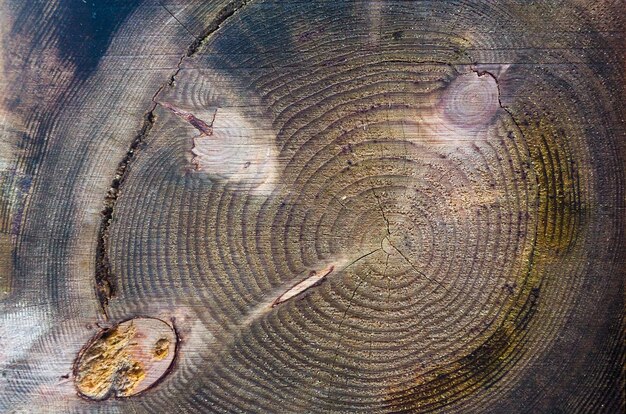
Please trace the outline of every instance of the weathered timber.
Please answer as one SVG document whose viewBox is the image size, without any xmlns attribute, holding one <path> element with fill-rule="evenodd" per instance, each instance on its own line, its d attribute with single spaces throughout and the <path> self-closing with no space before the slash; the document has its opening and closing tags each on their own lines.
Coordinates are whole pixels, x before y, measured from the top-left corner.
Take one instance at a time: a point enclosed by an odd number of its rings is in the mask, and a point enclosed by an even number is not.
<svg viewBox="0 0 626 414">
<path fill-rule="evenodd" d="M 3 0 L 0 7 L 0 412 L 404 413 L 617 413 L 625 411 L 625 283 L 626 38 L 623 0 L 426 0 L 422 1 L 136 0 L 32 1 Z"/>
</svg>

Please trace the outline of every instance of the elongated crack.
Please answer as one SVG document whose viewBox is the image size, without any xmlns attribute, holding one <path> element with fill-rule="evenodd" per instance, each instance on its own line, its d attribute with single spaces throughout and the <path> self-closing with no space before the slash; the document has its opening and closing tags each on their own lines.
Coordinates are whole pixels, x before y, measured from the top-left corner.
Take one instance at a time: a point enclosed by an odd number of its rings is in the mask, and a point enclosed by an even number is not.
<svg viewBox="0 0 626 414">
<path fill-rule="evenodd" d="M 117 167 L 114 178 L 105 197 L 104 203 L 104 207 L 101 213 L 101 220 L 98 235 L 96 251 L 95 274 L 96 291 L 99 302 L 104 315 L 108 320 L 107 308 L 109 300 L 115 293 L 115 286 L 113 281 L 107 249 L 109 238 L 109 229 L 113 217 L 113 213 L 120 191 L 122 185 L 126 178 L 126 174 L 132 161 L 143 146 L 146 138 L 154 124 L 155 117 L 153 112 L 156 105 L 153 105 L 152 109 L 145 115 L 143 124 L 138 134 L 132 142 L 124 157 Z"/>
<path fill-rule="evenodd" d="M 327 397 L 330 401 L 330 394 L 332 389 L 333 381 L 333 377 L 332 377 L 336 363 L 338 358 L 339 348 L 342 336 L 342 329 L 348 313 L 352 306 L 354 297 L 359 289 L 365 282 L 364 278 L 358 282 L 349 299 L 348 305 L 345 310 L 340 321 L 338 329 L 338 337 L 335 344 L 335 350 L 333 358 L 329 372 L 331 373 L 327 389 Z"/>
<path fill-rule="evenodd" d="M 196 116 L 192 113 L 182 110 L 167 102 L 158 102 L 158 104 L 169 110 L 176 115 L 187 122 L 200 132 L 202 136 L 209 136 L 213 134 L 213 124 L 215 120 L 217 113 L 217 108 L 215 111 L 212 119 L 210 123 L 208 123 L 201 119 Z"/>
<path fill-rule="evenodd" d="M 390 303 L 391 293 L 392 292 L 391 285 L 391 279 L 387 274 L 387 272 L 389 264 L 390 254 L 387 253 L 386 256 L 385 267 L 383 273 L 383 279 L 386 279 L 387 295 L 387 301 L 388 305 Z"/>
<path fill-rule="evenodd" d="M 175 15 L 175 14 L 170 11 L 160 0 L 157 0 L 157 3 L 184 29 L 191 36 L 197 39 L 196 35 L 191 32 Z"/>
<path fill-rule="evenodd" d="M 229 3 L 223 7 L 213 21 L 188 47 L 185 53 L 181 56 L 174 72 L 170 77 L 168 81 L 159 87 L 152 97 L 152 105 L 145 115 L 141 128 L 130 144 L 125 156 L 119 163 L 109 189 L 105 197 L 97 239 L 95 266 L 95 283 L 96 293 L 102 311 L 106 319 L 108 319 L 107 307 L 110 300 L 116 293 L 116 288 L 108 254 L 108 248 L 110 233 L 110 225 L 112 221 L 114 210 L 122 188 L 133 161 L 145 146 L 145 142 L 156 121 L 155 110 L 158 104 L 157 98 L 166 87 L 173 86 L 185 59 L 193 57 L 210 36 L 218 31 L 227 20 L 253 0 L 238 0 Z"/>
<path fill-rule="evenodd" d="M 373 189 L 373 193 L 377 201 L 378 206 L 380 210 L 382 217 L 386 224 L 386 227 L 387 235 L 391 235 L 390 228 L 390 223 L 388 219 L 385 214 L 384 210 L 380 202 L 380 198 Z"/>
</svg>

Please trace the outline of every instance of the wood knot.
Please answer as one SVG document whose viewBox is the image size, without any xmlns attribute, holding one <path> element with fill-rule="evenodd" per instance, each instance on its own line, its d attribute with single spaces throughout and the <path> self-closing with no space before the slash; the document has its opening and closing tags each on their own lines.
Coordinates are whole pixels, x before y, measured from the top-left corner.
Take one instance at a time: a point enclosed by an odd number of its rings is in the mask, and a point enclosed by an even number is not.
<svg viewBox="0 0 626 414">
<path fill-rule="evenodd" d="M 80 395 L 93 400 L 104 400 L 111 397 L 130 397 L 148 389 L 160 380 L 169 370 L 175 355 L 177 337 L 172 327 L 165 322 L 154 318 L 135 318 L 123 322 L 113 327 L 98 332 L 80 353 L 75 361 L 74 372 L 75 385 Z"/>
</svg>

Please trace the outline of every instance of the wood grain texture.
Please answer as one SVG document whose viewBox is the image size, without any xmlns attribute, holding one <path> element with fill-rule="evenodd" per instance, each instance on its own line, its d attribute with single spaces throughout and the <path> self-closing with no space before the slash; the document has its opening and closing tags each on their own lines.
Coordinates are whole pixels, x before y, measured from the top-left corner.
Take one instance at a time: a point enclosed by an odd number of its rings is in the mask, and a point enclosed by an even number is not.
<svg viewBox="0 0 626 414">
<path fill-rule="evenodd" d="M 413 413 L 616 413 L 624 410 L 625 154 L 626 150 L 623 1 L 369 1 L 188 0 L 5 2 L 0 3 L 1 72 L 0 143 L 0 411 L 14 412 Z"/>
</svg>

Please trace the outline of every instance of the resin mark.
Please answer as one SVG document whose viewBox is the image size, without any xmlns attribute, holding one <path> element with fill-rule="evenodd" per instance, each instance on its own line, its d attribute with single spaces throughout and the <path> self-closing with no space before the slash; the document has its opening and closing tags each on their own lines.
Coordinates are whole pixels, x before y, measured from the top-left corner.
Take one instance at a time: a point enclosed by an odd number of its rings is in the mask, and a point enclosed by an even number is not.
<svg viewBox="0 0 626 414">
<path fill-rule="evenodd" d="M 114 397 L 128 397 L 133 396 L 155 385 L 169 370 L 175 356 L 177 336 L 173 328 L 165 322 L 154 318 L 134 318 L 99 332 L 78 355 L 74 367 L 74 381 L 79 394 L 86 398 L 99 401 Z"/>
</svg>

